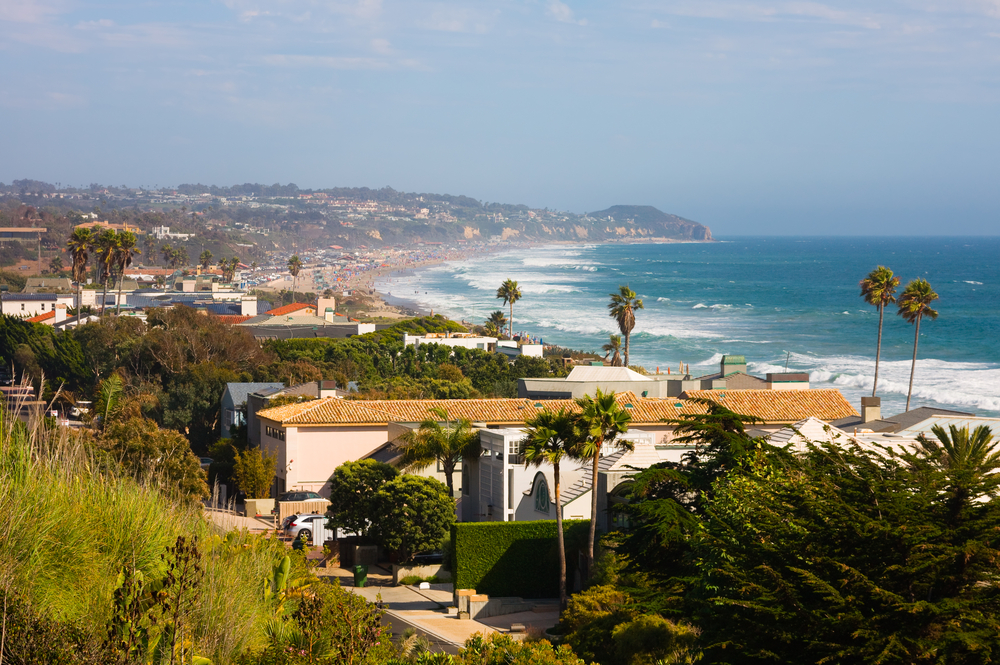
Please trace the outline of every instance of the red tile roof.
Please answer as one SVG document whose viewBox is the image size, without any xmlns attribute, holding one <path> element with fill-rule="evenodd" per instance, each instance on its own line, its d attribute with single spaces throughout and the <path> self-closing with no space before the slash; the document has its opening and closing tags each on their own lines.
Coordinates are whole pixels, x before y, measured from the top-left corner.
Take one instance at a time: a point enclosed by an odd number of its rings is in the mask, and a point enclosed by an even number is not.
<svg viewBox="0 0 1000 665">
<path fill-rule="evenodd" d="M 737 413 L 753 416 L 766 423 L 793 423 L 813 417 L 827 422 L 859 414 L 837 389 L 812 389 L 810 390 L 708 390 L 688 391 L 680 395 L 680 399 L 706 399 L 717 403 Z"/>
<path fill-rule="evenodd" d="M 315 310 L 315 305 L 307 303 L 293 303 L 291 304 L 278 307 L 267 312 L 268 315 L 275 316 L 280 316 L 288 314 L 308 308 Z"/>
<path fill-rule="evenodd" d="M 51 318 L 54 319 L 55 315 L 55 311 L 50 311 L 27 319 L 27 322 L 38 323 L 42 323 L 46 321 Z"/>
<path fill-rule="evenodd" d="M 251 315 L 218 315 L 218 319 L 224 323 L 234 325 L 239 324 L 251 318 Z"/>
</svg>

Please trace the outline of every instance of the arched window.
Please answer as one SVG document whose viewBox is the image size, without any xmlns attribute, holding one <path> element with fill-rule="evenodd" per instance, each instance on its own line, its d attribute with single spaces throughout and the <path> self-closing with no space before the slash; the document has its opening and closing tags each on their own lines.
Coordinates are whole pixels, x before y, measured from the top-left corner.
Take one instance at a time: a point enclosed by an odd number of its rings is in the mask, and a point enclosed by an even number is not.
<svg viewBox="0 0 1000 665">
<path fill-rule="evenodd" d="M 535 510 L 539 512 L 548 513 L 550 506 L 550 500 L 547 481 L 543 473 L 539 472 L 535 478 L 534 486 Z"/>
</svg>

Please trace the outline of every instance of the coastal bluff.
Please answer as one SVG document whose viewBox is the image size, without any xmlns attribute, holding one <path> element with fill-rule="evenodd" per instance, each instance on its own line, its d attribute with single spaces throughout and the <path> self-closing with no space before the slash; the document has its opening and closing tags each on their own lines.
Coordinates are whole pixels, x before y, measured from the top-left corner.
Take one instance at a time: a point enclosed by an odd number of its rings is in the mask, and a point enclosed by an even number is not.
<svg viewBox="0 0 1000 665">
<path fill-rule="evenodd" d="M 712 236 L 709 227 L 676 215 L 665 213 L 652 206 L 628 205 L 616 205 L 600 211 L 588 213 L 586 217 L 606 222 L 605 233 L 612 237 L 653 238 L 665 238 L 698 241 L 712 241 Z"/>
</svg>

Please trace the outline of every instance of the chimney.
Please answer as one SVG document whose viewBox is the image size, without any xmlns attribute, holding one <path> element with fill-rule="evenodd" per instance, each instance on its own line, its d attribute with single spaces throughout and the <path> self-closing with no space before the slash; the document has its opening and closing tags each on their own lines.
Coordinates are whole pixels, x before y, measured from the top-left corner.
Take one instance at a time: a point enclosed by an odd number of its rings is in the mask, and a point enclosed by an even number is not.
<svg viewBox="0 0 1000 665">
<path fill-rule="evenodd" d="M 861 406 L 862 422 L 867 423 L 881 419 L 880 397 L 861 397 Z"/>
<path fill-rule="evenodd" d="M 55 314 L 54 323 L 59 323 L 65 320 L 67 315 L 67 310 L 66 305 L 58 303 L 54 307 Z"/>
<path fill-rule="evenodd" d="M 324 313 L 324 317 L 325 321 L 332 323 L 334 322 L 334 317 L 335 315 L 333 310 L 331 307 L 327 307 Z"/>
</svg>

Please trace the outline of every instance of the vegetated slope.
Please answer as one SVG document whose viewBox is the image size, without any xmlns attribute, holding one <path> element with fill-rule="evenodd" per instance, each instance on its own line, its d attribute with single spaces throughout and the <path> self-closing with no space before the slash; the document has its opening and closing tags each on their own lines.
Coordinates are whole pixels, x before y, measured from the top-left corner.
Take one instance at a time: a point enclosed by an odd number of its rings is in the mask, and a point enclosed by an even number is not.
<svg viewBox="0 0 1000 665">
<path fill-rule="evenodd" d="M 616 205 L 601 211 L 589 213 L 588 216 L 609 222 L 608 228 L 626 229 L 627 233 L 619 233 L 619 235 L 645 236 L 707 241 L 712 240 L 710 229 L 702 224 L 671 214 L 665 213 L 652 206 Z"/>
</svg>

